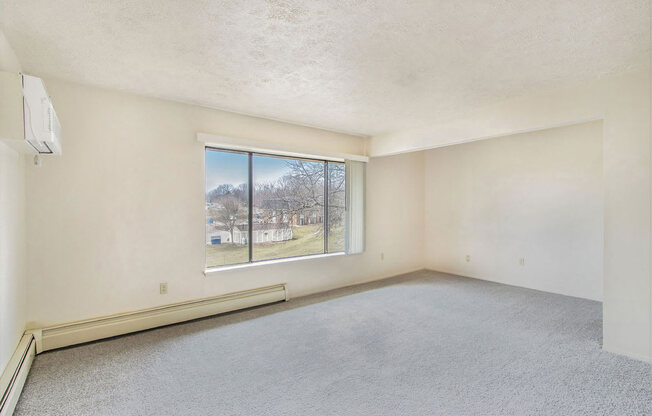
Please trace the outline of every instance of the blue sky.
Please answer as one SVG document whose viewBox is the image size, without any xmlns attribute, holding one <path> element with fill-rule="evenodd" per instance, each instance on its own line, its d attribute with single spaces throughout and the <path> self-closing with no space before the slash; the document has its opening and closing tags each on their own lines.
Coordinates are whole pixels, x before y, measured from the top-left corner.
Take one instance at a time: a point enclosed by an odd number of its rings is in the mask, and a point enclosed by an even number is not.
<svg viewBox="0 0 652 416">
<path fill-rule="evenodd" d="M 248 154 L 214 151 L 206 150 L 206 193 L 219 185 L 226 183 L 236 186 L 247 182 L 248 174 Z M 265 182 L 274 182 L 288 171 L 284 158 L 258 156 L 254 155 L 254 179 L 256 183 Z"/>
</svg>

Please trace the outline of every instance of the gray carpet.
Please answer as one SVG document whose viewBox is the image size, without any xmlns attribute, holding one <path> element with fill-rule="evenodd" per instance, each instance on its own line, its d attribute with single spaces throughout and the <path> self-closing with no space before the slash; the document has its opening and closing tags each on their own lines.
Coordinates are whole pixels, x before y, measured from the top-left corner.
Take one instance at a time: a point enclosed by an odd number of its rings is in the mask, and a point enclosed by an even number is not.
<svg viewBox="0 0 652 416">
<path fill-rule="evenodd" d="M 425 271 L 369 284 L 277 304 L 37 355 L 15 415 L 463 415 L 652 415 L 652 366 L 601 351 L 601 303 Z"/>
</svg>

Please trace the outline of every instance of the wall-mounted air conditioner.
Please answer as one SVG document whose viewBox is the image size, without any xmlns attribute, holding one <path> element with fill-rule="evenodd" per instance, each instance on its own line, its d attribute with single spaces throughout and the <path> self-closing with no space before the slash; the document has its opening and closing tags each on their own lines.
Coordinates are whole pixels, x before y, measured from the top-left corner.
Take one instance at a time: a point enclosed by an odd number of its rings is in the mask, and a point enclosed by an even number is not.
<svg viewBox="0 0 652 416">
<path fill-rule="evenodd" d="M 21 152 L 60 155 L 62 150 L 61 145 L 61 126 L 42 80 L 36 77 L 17 73 L 0 72 L 0 139 Z"/>
</svg>

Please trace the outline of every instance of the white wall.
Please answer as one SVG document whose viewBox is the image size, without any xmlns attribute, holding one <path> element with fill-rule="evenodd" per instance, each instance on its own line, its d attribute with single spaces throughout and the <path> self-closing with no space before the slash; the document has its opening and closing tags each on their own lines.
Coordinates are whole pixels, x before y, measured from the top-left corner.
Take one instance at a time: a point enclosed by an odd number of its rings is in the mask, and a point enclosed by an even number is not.
<svg viewBox="0 0 652 416">
<path fill-rule="evenodd" d="M 282 282 L 288 282 L 292 297 L 418 269 L 423 267 L 423 154 L 415 154 L 375 159 L 368 164 L 367 187 L 367 249 L 365 254 L 325 258 L 221 272 L 204 276 L 205 213 L 204 192 L 204 150 L 194 135 L 199 131 L 356 154 L 364 153 L 365 139 L 160 100 L 50 80 L 45 81 L 63 127 L 63 156 L 44 159 L 42 168 L 28 166 L 27 173 L 28 236 L 30 285 L 29 318 L 31 326 L 41 326 L 144 308 Z M 169 282 L 169 295 L 159 295 L 159 282 Z M 382 250 L 385 254 L 384 262 L 379 258 Z"/>
<path fill-rule="evenodd" d="M 198 131 L 292 144 L 339 152 L 364 153 L 365 140 L 307 128 L 55 81 L 45 80 L 64 127 L 64 156 L 46 160 L 42 168 L 27 167 L 30 312 L 31 325 L 38 326 L 158 305 L 287 280 L 295 296 L 403 272 L 423 266 L 423 155 L 416 153 L 395 157 L 374 159 L 369 163 L 367 252 L 363 255 L 307 261 L 203 276 L 203 152 L 193 135 Z M 486 107 L 444 124 L 372 138 L 370 149 L 372 157 L 417 151 L 448 144 L 596 119 L 603 119 L 604 249 L 604 349 L 643 359 L 652 358 L 651 210 L 650 71 L 605 78 L 582 86 L 512 99 Z M 158 295 L 158 282 L 169 281 L 170 295 Z M 382 231 L 390 226 L 404 230 L 389 237 Z M 385 214 L 393 216 L 392 224 L 387 224 Z M 385 262 L 380 262 L 380 252 L 385 251 Z"/>
<path fill-rule="evenodd" d="M 580 86 L 548 91 L 544 93 L 516 98 L 485 107 L 445 123 L 433 125 L 427 128 L 372 138 L 370 145 L 371 156 L 377 156 L 423 150 L 448 144 L 499 136 L 535 129 L 548 128 L 590 119 L 603 119 L 603 139 L 604 216 L 603 349 L 645 360 L 652 358 L 652 323 L 651 226 L 652 212 L 650 203 L 652 191 L 651 168 L 650 123 L 652 107 L 650 103 L 650 70 L 638 72 L 608 77 Z"/>
<path fill-rule="evenodd" d="M 426 151 L 425 243 L 427 268 L 451 273 L 573 296 L 602 300 L 603 259 L 602 123 L 598 121 L 565 127 L 503 137 Z M 525 261 L 523 267 L 518 263 L 522 257 Z"/>
<path fill-rule="evenodd" d="M 27 299 L 26 298 L 25 248 L 24 233 L 25 229 L 24 210 L 25 205 L 24 170 L 23 157 L 0 140 L 0 372 L 1 374 L 14 351 L 25 329 Z"/>
<path fill-rule="evenodd" d="M 25 247 L 25 219 L 24 215 L 25 203 L 25 176 L 24 157 L 0 141 L 0 374 L 4 370 L 24 331 L 26 318 L 26 302 Z M 20 67 L 13 51 L 5 39 L 4 34 L 0 31 L 0 70 L 9 71 L 19 71 Z"/>
</svg>

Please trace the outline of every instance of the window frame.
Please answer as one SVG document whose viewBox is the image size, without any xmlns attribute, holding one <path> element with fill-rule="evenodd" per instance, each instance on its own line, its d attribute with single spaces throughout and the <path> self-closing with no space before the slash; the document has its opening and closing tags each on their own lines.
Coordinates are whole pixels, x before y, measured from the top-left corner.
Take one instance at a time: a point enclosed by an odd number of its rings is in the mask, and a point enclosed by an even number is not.
<svg viewBox="0 0 652 416">
<path fill-rule="evenodd" d="M 207 266 L 206 247 L 204 249 L 204 263 L 205 273 L 222 270 L 242 268 L 254 265 L 260 265 L 268 263 L 278 263 L 311 258 L 327 257 L 346 254 L 346 247 L 336 251 L 329 251 L 328 240 L 328 235 L 330 231 L 328 211 L 329 201 L 329 164 L 345 165 L 345 161 L 339 161 L 331 159 L 323 159 L 316 157 L 309 157 L 286 155 L 279 153 L 268 153 L 259 151 L 234 149 L 205 145 L 204 148 L 204 162 L 206 162 L 206 152 L 211 151 L 234 153 L 247 155 L 248 161 L 248 175 L 247 190 L 248 200 L 247 205 L 248 211 L 247 226 L 248 261 L 214 266 Z M 322 252 L 318 253 L 297 255 L 267 259 L 254 260 L 253 255 L 253 215 L 254 193 L 253 160 L 254 156 L 272 157 L 284 159 L 300 160 L 323 163 L 324 169 L 324 209 L 322 214 L 323 218 L 324 242 Z M 346 190 L 343 190 L 346 198 L 348 198 Z M 206 204 L 206 190 L 204 197 Z M 204 174 L 206 176 L 206 165 Z"/>
</svg>

